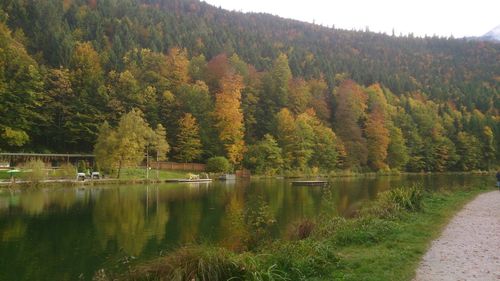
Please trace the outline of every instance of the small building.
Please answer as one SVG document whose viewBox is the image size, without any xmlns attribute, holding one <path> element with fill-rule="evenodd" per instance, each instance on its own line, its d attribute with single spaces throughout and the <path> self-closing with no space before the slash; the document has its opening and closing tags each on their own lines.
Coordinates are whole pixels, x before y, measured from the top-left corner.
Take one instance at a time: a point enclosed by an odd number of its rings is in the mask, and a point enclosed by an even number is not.
<svg viewBox="0 0 500 281">
<path fill-rule="evenodd" d="M 76 166 L 79 161 L 83 161 L 86 162 L 87 166 L 93 166 L 95 162 L 95 156 L 90 154 L 56 154 L 34 153 L 0 153 L 0 163 L 7 163 L 9 167 L 14 167 L 20 164 L 33 160 L 40 159 L 45 163 L 53 167 L 57 167 L 65 163 L 70 163 Z"/>
</svg>

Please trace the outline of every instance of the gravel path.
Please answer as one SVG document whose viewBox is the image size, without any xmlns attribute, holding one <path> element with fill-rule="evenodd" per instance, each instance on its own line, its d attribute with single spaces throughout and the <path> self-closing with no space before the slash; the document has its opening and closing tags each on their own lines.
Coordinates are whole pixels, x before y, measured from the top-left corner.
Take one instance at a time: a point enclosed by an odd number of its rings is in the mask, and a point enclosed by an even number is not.
<svg viewBox="0 0 500 281">
<path fill-rule="evenodd" d="M 440 238 L 432 242 L 431 247 L 423 258 L 417 271 L 415 281 L 469 281 L 474 280 L 483 281 L 500 281 L 500 192 L 497 190 L 480 195 L 466 206 L 456 215 L 445 229 Z"/>
</svg>

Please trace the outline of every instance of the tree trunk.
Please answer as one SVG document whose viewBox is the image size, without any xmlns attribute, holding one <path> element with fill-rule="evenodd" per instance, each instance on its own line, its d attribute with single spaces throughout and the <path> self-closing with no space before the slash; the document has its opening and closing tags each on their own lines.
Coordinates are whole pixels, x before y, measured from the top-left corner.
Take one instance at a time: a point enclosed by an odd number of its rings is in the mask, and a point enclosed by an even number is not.
<svg viewBox="0 0 500 281">
<path fill-rule="evenodd" d="M 119 163 L 118 173 L 117 177 L 119 180 L 120 177 L 122 165 L 122 160 L 120 160 Z"/>
</svg>

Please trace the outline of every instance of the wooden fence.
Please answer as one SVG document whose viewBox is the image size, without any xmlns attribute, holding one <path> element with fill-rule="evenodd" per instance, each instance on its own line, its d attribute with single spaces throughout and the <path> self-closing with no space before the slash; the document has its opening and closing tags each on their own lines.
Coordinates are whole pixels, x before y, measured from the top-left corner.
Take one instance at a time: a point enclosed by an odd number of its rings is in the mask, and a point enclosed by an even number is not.
<svg viewBox="0 0 500 281">
<path fill-rule="evenodd" d="M 251 176 L 251 172 L 249 170 L 245 169 L 240 169 L 242 170 L 237 170 L 235 171 L 236 177 L 241 178 L 250 178 Z"/>
<path fill-rule="evenodd" d="M 160 171 L 161 170 L 171 170 L 192 171 L 198 171 L 200 172 L 205 171 L 206 164 L 194 163 L 186 163 L 166 162 L 158 162 Z M 154 162 L 150 164 L 151 167 L 156 168 L 156 162 Z"/>
</svg>

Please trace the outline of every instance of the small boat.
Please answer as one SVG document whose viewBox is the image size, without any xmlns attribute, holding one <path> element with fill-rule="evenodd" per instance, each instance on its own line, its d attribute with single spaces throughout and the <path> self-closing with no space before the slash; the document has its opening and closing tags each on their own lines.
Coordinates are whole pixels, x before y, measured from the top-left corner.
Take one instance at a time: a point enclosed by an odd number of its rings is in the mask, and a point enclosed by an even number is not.
<svg viewBox="0 0 500 281">
<path fill-rule="evenodd" d="M 315 180 L 311 180 L 309 181 L 292 181 L 292 185 L 301 186 L 322 186 L 327 184 L 328 183 L 327 181 Z"/>
<path fill-rule="evenodd" d="M 236 180 L 236 175 L 234 174 L 224 174 L 220 176 L 219 179 L 220 180 Z"/>
</svg>

